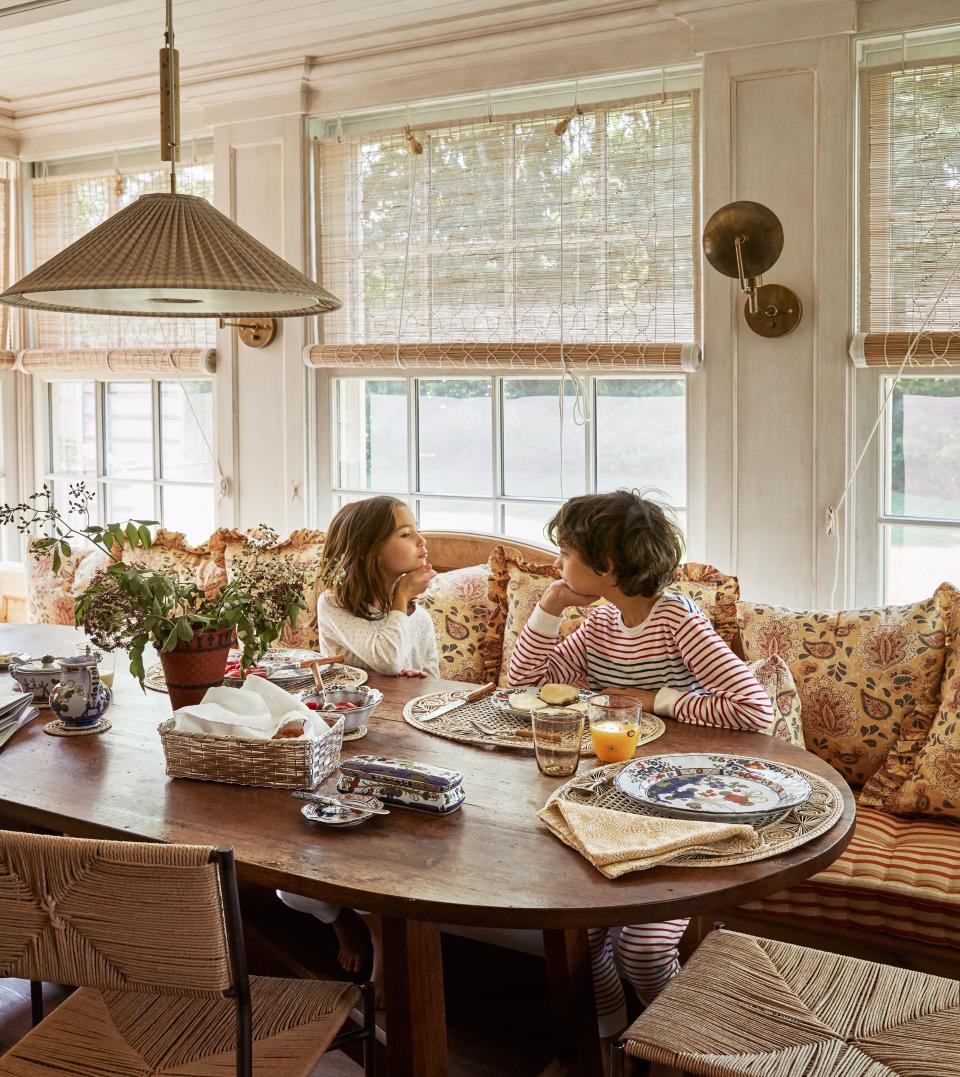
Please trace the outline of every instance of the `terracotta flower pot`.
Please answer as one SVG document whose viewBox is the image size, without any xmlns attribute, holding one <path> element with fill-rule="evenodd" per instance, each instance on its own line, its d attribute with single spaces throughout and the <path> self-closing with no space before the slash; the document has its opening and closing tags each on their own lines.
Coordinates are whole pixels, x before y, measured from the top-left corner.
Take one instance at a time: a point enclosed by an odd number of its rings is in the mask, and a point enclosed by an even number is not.
<svg viewBox="0 0 960 1077">
<path fill-rule="evenodd" d="M 174 710 L 200 702 L 208 688 L 221 685 L 224 677 L 229 649 L 234 639 L 234 629 L 230 627 L 196 632 L 190 641 L 178 643 L 175 649 L 160 656 L 171 704 Z"/>
</svg>

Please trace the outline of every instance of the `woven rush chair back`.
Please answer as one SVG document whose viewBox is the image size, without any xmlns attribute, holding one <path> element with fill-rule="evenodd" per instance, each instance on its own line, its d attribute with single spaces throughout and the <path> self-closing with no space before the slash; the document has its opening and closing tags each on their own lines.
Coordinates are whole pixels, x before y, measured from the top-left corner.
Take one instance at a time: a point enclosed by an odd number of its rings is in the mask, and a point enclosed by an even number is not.
<svg viewBox="0 0 960 1077">
<path fill-rule="evenodd" d="M 224 994 L 233 985 L 218 867 L 211 847 L 96 840 L 0 831 L 0 977 L 58 982 L 74 986 L 200 996 Z"/>
<path fill-rule="evenodd" d="M 442 531 L 424 531 L 423 535 L 426 540 L 430 562 L 439 573 L 485 563 L 496 546 L 503 545 L 518 552 L 524 559 L 536 562 L 551 561 L 557 556 L 557 551 L 546 545 L 541 546 L 502 536 L 478 533 Z"/>
</svg>

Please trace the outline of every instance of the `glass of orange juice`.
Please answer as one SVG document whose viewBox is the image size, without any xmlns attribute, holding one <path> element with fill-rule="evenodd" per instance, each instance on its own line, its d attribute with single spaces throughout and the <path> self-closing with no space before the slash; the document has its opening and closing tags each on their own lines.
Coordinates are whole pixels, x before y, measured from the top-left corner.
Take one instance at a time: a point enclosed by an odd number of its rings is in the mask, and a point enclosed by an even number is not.
<svg viewBox="0 0 960 1077">
<path fill-rule="evenodd" d="M 595 754 L 602 763 L 609 763 L 627 761 L 633 757 L 637 744 L 639 725 L 642 710 L 640 701 L 635 696 L 604 694 L 591 697 L 588 701 L 588 714 L 590 735 Z"/>
</svg>

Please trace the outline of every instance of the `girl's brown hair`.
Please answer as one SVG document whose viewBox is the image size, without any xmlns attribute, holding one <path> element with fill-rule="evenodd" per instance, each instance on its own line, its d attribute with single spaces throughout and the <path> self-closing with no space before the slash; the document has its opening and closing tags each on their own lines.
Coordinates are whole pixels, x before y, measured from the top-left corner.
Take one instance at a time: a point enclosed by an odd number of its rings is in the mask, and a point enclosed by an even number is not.
<svg viewBox="0 0 960 1077">
<path fill-rule="evenodd" d="M 683 535 L 670 511 L 636 491 L 619 490 L 613 493 L 578 496 L 567 501 L 547 525 L 546 532 L 552 543 L 573 549 L 592 570 L 602 574 L 612 567 L 618 588 L 627 596 L 653 597 L 675 580 L 677 567 L 683 555 Z"/>
<path fill-rule="evenodd" d="M 333 595 L 336 604 L 356 617 L 371 621 L 383 618 L 391 607 L 393 581 L 385 578 L 380 568 L 380 551 L 396 528 L 395 513 L 396 507 L 405 507 L 404 501 L 388 496 L 379 496 L 343 505 L 331 522 L 325 539 L 321 578 Z"/>
</svg>

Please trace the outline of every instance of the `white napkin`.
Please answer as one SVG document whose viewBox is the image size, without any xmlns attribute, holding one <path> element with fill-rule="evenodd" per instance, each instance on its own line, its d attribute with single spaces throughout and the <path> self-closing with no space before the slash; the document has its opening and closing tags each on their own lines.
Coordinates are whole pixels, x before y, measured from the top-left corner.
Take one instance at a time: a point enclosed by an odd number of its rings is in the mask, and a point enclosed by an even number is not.
<svg viewBox="0 0 960 1077">
<path fill-rule="evenodd" d="M 271 739 L 287 720 L 305 718 L 305 739 L 320 739 L 330 731 L 323 719 L 317 720 L 311 710 L 299 699 L 262 677 L 248 675 L 241 688 L 219 687 L 208 689 L 200 703 L 181 708 L 173 713 L 176 730 L 187 732 L 193 732 L 262 740 Z"/>
</svg>

